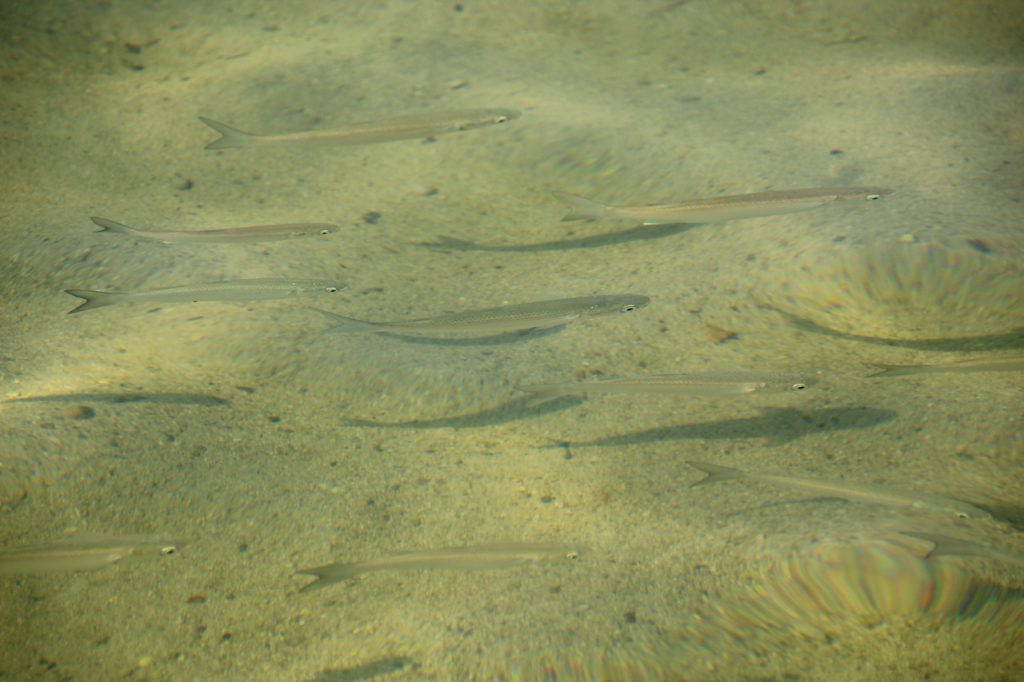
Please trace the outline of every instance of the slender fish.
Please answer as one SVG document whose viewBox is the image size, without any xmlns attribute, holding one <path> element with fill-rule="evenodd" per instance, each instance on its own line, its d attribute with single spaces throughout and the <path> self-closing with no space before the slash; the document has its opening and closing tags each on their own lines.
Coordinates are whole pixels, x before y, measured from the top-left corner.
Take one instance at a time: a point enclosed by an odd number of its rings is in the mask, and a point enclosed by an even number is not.
<svg viewBox="0 0 1024 682">
<path fill-rule="evenodd" d="M 92 221 L 101 228 L 100 232 L 127 234 L 138 238 L 158 240 L 165 243 L 186 242 L 213 243 L 247 243 L 290 239 L 313 236 L 325 236 L 337 231 L 337 226 L 324 223 L 304 223 L 250 226 L 196 231 L 161 231 L 136 229 L 111 220 L 99 217 L 91 217 Z"/>
<path fill-rule="evenodd" d="M 974 556 L 1013 563 L 1020 566 L 1024 566 L 1024 553 L 1007 550 L 989 545 L 985 545 L 958 537 L 922 532 L 900 531 L 901 534 L 929 542 L 934 545 L 925 558 L 930 559 L 942 556 Z"/>
<path fill-rule="evenodd" d="M 644 225 L 719 222 L 739 219 L 783 214 L 812 209 L 826 204 L 859 200 L 877 200 L 892 193 L 889 189 L 864 187 L 820 188 L 776 191 L 683 201 L 677 204 L 614 207 L 605 205 L 576 195 L 558 192 L 556 196 L 574 207 L 575 211 L 563 217 L 562 221 L 594 220 L 607 218 L 639 222 Z"/>
<path fill-rule="evenodd" d="M 298 573 L 316 576 L 317 580 L 304 586 L 300 591 L 314 590 L 373 571 L 400 571 L 430 569 L 447 570 L 491 570 L 502 569 L 557 556 L 572 558 L 578 557 L 578 550 L 566 545 L 555 543 L 495 543 L 474 546 L 405 552 L 359 563 L 336 563 L 298 571 Z"/>
<path fill-rule="evenodd" d="M 86 534 L 49 543 L 28 545 L 0 549 L 0 574 L 92 570 L 129 558 L 141 558 L 165 556 L 176 552 L 181 545 L 180 541 L 150 536 L 107 536 Z"/>
<path fill-rule="evenodd" d="M 992 358 L 988 357 L 971 359 L 944 364 L 896 365 L 873 363 L 870 366 L 880 370 L 869 376 L 874 377 L 883 376 L 890 377 L 926 373 L 947 373 L 1000 371 L 1017 371 L 1024 370 L 1024 353 L 1019 352 L 1009 355 Z"/>
<path fill-rule="evenodd" d="M 448 133 L 464 131 L 508 122 L 521 116 L 521 111 L 506 109 L 472 109 L 408 115 L 374 121 L 358 122 L 338 129 L 314 130 L 280 134 L 263 134 L 249 133 L 205 117 L 198 118 L 223 136 L 206 145 L 206 149 L 241 148 L 257 146 L 303 144 L 302 143 L 352 145 L 380 143 L 406 139 L 431 137 Z"/>
<path fill-rule="evenodd" d="M 241 301 L 275 299 L 314 293 L 335 293 L 344 286 L 335 281 L 284 279 L 248 279 L 246 280 L 224 281 L 174 287 L 124 292 L 83 290 L 71 289 L 64 291 L 86 301 L 68 313 L 75 313 L 100 307 L 123 303 L 146 302 L 166 303 L 210 301 Z"/>
<path fill-rule="evenodd" d="M 677 396 L 712 397 L 732 397 L 758 392 L 805 391 L 812 383 L 809 379 L 793 374 L 747 371 L 728 371 L 722 372 L 653 375 L 642 377 L 528 385 L 518 386 L 518 390 L 534 394 L 534 402 L 540 402 L 565 396 L 601 393 L 662 394 Z"/>
<path fill-rule="evenodd" d="M 688 461 L 690 465 L 708 474 L 708 476 L 692 485 L 696 486 L 736 479 L 747 479 L 780 485 L 822 495 L 841 498 L 846 500 L 887 506 L 909 508 L 966 519 L 991 519 L 991 514 L 968 503 L 942 496 L 892 488 L 880 485 L 836 482 L 817 479 L 799 478 L 767 473 L 748 472 L 733 468 L 692 461 Z"/>
<path fill-rule="evenodd" d="M 342 316 L 317 308 L 312 308 L 338 322 L 332 330 L 360 333 L 388 333 L 426 336 L 456 334 L 498 334 L 507 332 L 557 327 L 585 317 L 607 314 L 632 312 L 646 306 L 650 299 L 646 296 L 626 294 L 581 297 L 502 306 L 411 320 L 387 322 L 370 322 Z"/>
</svg>

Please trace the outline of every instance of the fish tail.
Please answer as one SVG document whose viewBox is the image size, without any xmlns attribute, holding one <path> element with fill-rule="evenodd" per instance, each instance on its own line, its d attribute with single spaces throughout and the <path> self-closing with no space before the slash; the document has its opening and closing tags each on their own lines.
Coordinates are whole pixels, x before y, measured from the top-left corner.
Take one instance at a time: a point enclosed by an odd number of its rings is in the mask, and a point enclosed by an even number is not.
<svg viewBox="0 0 1024 682">
<path fill-rule="evenodd" d="M 223 136 L 215 140 L 206 145 L 205 149 L 243 148 L 251 145 L 250 139 L 254 135 L 222 123 L 205 117 L 200 116 L 199 119 L 204 123 Z"/>
<path fill-rule="evenodd" d="M 515 386 L 515 390 L 531 394 L 526 401 L 526 406 L 531 408 L 541 404 L 561 397 L 566 394 L 559 384 L 537 384 L 535 385 L 519 385 Z"/>
<path fill-rule="evenodd" d="M 321 589 L 332 584 L 353 578 L 359 575 L 363 572 L 356 563 L 336 563 L 323 566 L 299 570 L 296 574 L 316 576 L 317 580 L 300 588 L 299 592 L 306 592 Z"/>
<path fill-rule="evenodd" d="M 329 311 L 314 307 L 308 307 L 309 309 L 314 310 L 332 319 L 336 323 L 329 331 L 339 331 L 352 333 L 380 331 L 374 323 L 347 317 L 336 314 Z"/>
<path fill-rule="evenodd" d="M 562 222 L 586 220 L 595 220 L 601 218 L 606 214 L 608 207 L 595 201 L 576 195 L 560 192 L 555 192 L 554 195 L 559 199 L 571 205 L 575 210 L 562 218 Z"/>
<path fill-rule="evenodd" d="M 920 365 L 895 365 L 876 363 L 871 363 L 867 365 L 876 370 L 873 374 L 868 375 L 869 378 L 884 376 L 897 376 L 913 374 L 918 372 L 924 366 Z"/>
<path fill-rule="evenodd" d="M 120 295 L 116 293 L 87 290 L 77 290 L 71 289 L 64 292 L 82 299 L 86 301 L 70 311 L 68 314 L 76 313 L 100 307 L 111 305 L 116 303 Z"/>
<path fill-rule="evenodd" d="M 693 484 L 692 487 L 742 478 L 746 475 L 743 471 L 733 468 L 692 461 L 688 461 L 689 465 L 707 474 L 707 477 Z"/>
<path fill-rule="evenodd" d="M 123 234 L 135 234 L 136 230 L 126 225 L 107 219 L 99 217 L 91 217 L 91 220 L 102 229 L 98 232 L 111 232 Z"/>
</svg>

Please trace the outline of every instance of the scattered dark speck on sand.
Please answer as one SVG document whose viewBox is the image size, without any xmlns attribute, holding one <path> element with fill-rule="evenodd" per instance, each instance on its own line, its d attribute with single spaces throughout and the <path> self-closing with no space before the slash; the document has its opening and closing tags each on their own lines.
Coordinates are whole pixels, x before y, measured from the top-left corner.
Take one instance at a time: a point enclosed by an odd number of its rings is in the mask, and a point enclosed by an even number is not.
<svg viewBox="0 0 1024 682">
<path fill-rule="evenodd" d="M 992 254 L 992 249 L 984 240 L 973 238 L 965 239 L 966 243 L 978 251 L 985 254 Z"/>
<path fill-rule="evenodd" d="M 83 420 L 93 419 L 96 415 L 95 409 L 85 405 L 78 405 L 67 408 L 62 412 L 62 416 L 68 419 Z"/>
<path fill-rule="evenodd" d="M 379 221 L 382 216 L 381 212 L 374 211 L 370 211 L 362 215 L 362 219 L 365 224 L 372 225 L 376 225 Z"/>
</svg>

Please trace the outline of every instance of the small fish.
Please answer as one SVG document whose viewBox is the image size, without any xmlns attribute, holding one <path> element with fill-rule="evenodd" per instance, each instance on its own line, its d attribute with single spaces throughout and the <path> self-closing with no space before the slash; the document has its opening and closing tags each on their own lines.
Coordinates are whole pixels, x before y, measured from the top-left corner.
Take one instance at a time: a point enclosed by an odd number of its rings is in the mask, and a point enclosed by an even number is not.
<svg viewBox="0 0 1024 682">
<path fill-rule="evenodd" d="M 0 549 L 0 574 L 93 570 L 129 558 L 140 558 L 166 556 L 175 553 L 182 545 L 181 541 L 151 536 L 110 536 L 86 534 L 49 543 L 27 545 Z"/>
<path fill-rule="evenodd" d="M 946 515 L 961 519 L 992 519 L 989 513 L 968 503 L 941 496 L 897 489 L 879 485 L 836 482 L 817 479 L 800 478 L 766 473 L 748 472 L 733 468 L 692 461 L 688 461 L 690 465 L 708 474 L 708 476 L 692 485 L 696 486 L 736 479 L 749 479 L 798 489 L 820 495 L 832 496 L 851 501 L 896 507 L 910 508 L 928 512 Z"/>
<path fill-rule="evenodd" d="M 297 573 L 316 576 L 317 580 L 301 588 L 301 592 L 317 589 L 373 571 L 397 571 L 430 569 L 441 570 L 491 570 L 502 569 L 557 556 L 576 558 L 579 551 L 567 545 L 555 543 L 529 543 L 497 543 L 472 546 L 405 552 L 359 563 L 336 563 L 298 571 Z"/>
<path fill-rule="evenodd" d="M 973 556 L 1004 561 L 1018 565 L 1024 566 L 1024 554 L 977 543 L 963 538 L 931 533 L 906 531 L 900 531 L 901 534 L 928 542 L 934 545 L 925 558 L 931 559 L 943 556 Z"/>
<path fill-rule="evenodd" d="M 1001 371 L 1019 371 L 1024 370 L 1024 353 L 1019 353 L 993 358 L 988 357 L 971 359 L 943 364 L 896 365 L 874 363 L 869 364 L 880 371 L 868 376 L 873 377 L 884 376 L 888 377 L 927 373 L 949 373 L 972 372 Z"/>
<path fill-rule="evenodd" d="M 248 279 L 244 280 L 223 281 L 156 289 L 122 292 L 68 289 L 64 292 L 86 301 L 68 313 L 76 313 L 100 307 L 122 303 L 146 302 L 165 303 L 211 301 L 241 301 L 275 299 L 314 293 L 335 293 L 344 287 L 335 281 L 283 279 Z"/>
<path fill-rule="evenodd" d="M 584 317 L 606 314 L 632 312 L 647 305 L 650 299 L 646 296 L 626 294 L 581 297 L 510 305 L 464 312 L 451 313 L 429 318 L 389 322 L 371 322 L 345 317 L 317 308 L 313 309 L 337 321 L 338 325 L 331 330 L 347 332 L 390 333 L 422 336 L 456 334 L 498 334 L 508 332 L 550 328 L 564 325 Z"/>
<path fill-rule="evenodd" d="M 885 188 L 851 187 L 847 188 L 819 188 L 776 191 L 683 201 L 677 204 L 615 207 L 605 205 L 579 196 L 558 192 L 556 196 L 574 207 L 575 211 L 564 217 L 563 221 L 615 219 L 639 222 L 643 225 L 720 222 L 738 219 L 777 215 L 812 209 L 826 204 L 859 200 L 877 200 L 893 192 Z"/>
<path fill-rule="evenodd" d="M 206 149 L 242 148 L 258 146 L 300 144 L 304 143 L 350 145 L 381 143 L 405 139 L 434 137 L 442 134 L 463 131 L 505 123 L 520 117 L 521 111 L 506 109 L 472 109 L 408 115 L 374 121 L 359 122 L 337 129 L 316 130 L 279 134 L 259 134 L 244 132 L 228 125 L 205 117 L 198 118 L 223 136 L 206 145 Z"/>
<path fill-rule="evenodd" d="M 528 385 L 518 386 L 517 390 L 535 394 L 534 403 L 569 395 L 578 395 L 600 393 L 662 394 L 677 396 L 712 397 L 730 397 L 759 392 L 804 391 L 814 383 L 810 380 L 794 374 L 746 371 L 716 372 L 654 375 L 642 377 Z"/>
<path fill-rule="evenodd" d="M 158 240 L 165 243 L 186 242 L 213 243 L 247 243 L 282 240 L 314 236 L 326 236 L 337 231 L 337 226 L 324 223 L 304 223 L 252 226 L 195 231 L 155 231 L 138 229 L 100 217 L 91 217 L 92 221 L 101 228 L 100 232 L 127 234 L 138 238 Z"/>
</svg>

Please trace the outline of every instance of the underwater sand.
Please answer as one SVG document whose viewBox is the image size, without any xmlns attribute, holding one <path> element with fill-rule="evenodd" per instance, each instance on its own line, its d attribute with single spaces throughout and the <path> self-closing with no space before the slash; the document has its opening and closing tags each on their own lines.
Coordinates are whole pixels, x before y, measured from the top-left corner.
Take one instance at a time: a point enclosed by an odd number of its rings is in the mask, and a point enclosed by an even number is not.
<svg viewBox="0 0 1024 682">
<path fill-rule="evenodd" d="M 1019 594 L 984 618 L 931 613 L 872 622 L 834 617 L 827 636 L 769 618 L 748 632 L 720 614 L 739 613 L 759 576 L 814 542 L 870 542 L 904 529 L 950 530 L 943 522 L 741 482 L 689 489 L 702 476 L 686 460 L 814 477 L 883 483 L 958 497 L 983 505 L 1001 520 L 983 538 L 1008 550 L 1024 550 L 1024 440 L 1021 373 L 945 374 L 869 379 L 866 363 L 940 363 L 1020 348 L 1022 104 L 1021 4 L 941 2 L 545 2 L 412 3 L 45 3 L 2 10 L 0 217 L 0 397 L 46 399 L 0 402 L 0 546 L 42 542 L 81 532 L 170 535 L 190 542 L 176 555 L 80 573 L 4 576 L 0 593 L 0 677 L 14 679 L 331 680 L 563 680 L 594 679 L 1007 680 L 1024 675 Z M 67 317 L 76 302 L 64 289 L 131 289 L 250 277 L 338 277 L 348 289 L 307 303 L 360 319 L 394 320 L 529 301 L 607 293 L 650 295 L 645 309 L 490 344 L 410 342 L 384 336 L 325 333 L 328 322 L 301 301 L 116 306 Z M 626 205 L 825 185 L 892 187 L 884 201 L 713 225 L 657 227 L 638 232 L 621 223 L 566 223 L 555 190 Z M 519 405 L 515 384 L 734 368 L 815 373 L 813 391 L 730 401 L 608 395 L 531 410 Z M 393 114 L 479 107 L 518 107 L 523 117 L 498 128 L 364 147 L 204 150 L 216 136 L 197 116 L 267 133 L 330 127 Z M 301 568 L 422 549 L 498 541 L 567 542 L 585 547 L 579 558 L 490 572 L 379 573 L 300 596 Z M 331 237 L 247 246 L 164 245 L 95 232 L 92 215 L 147 229 L 199 229 L 292 222 L 334 222 L 342 228 Z M 968 577 L 1024 588 L 1021 569 L 984 559 L 949 559 Z M 917 590 L 924 579 L 918 569 L 898 573 Z M 736 332 L 717 344 L 708 326 Z"/>
</svg>

